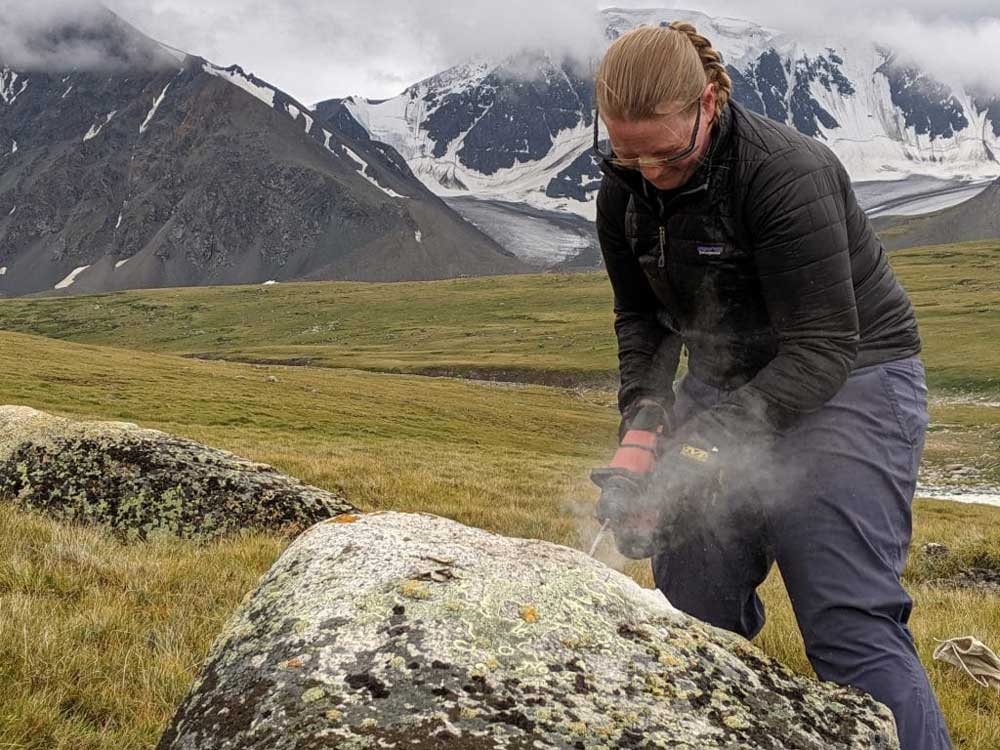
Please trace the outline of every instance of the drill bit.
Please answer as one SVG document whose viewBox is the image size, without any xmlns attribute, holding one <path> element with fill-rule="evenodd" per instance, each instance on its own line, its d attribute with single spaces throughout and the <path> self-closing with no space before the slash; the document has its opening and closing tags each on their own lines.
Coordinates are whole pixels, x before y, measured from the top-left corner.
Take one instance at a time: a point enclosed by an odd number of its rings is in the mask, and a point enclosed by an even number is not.
<svg viewBox="0 0 1000 750">
<path fill-rule="evenodd" d="M 610 523 L 610 519 L 605 521 L 595 537 L 590 550 L 589 556 L 593 557 L 596 550 L 604 534 Z"/>
</svg>

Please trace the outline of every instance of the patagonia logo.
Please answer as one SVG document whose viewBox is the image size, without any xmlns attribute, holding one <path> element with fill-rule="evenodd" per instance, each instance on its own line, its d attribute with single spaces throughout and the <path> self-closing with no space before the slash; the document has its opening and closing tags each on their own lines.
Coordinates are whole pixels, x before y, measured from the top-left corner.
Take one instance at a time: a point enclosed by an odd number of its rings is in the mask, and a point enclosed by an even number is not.
<svg viewBox="0 0 1000 750">
<path fill-rule="evenodd" d="M 715 244 L 713 245 L 697 245 L 697 251 L 699 256 L 707 256 L 712 257 L 721 256 L 725 246 L 721 244 Z"/>
</svg>

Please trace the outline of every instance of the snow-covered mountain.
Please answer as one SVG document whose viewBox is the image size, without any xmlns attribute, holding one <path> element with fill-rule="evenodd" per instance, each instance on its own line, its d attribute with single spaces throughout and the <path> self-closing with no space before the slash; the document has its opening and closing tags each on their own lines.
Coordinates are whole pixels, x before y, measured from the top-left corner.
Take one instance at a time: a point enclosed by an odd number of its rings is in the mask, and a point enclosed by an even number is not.
<svg viewBox="0 0 1000 750">
<path fill-rule="evenodd" d="M 309 278 L 380 280 L 421 279 L 527 270 L 522 263 L 458 215 L 420 182 L 397 152 L 356 127 L 346 132 L 323 122 L 303 104 L 236 66 L 225 68 L 157 43 L 104 8 L 64 26 L 44 29 L 43 48 L 51 48 L 54 40 L 86 49 L 102 62 L 85 70 L 19 69 L 5 64 L 0 49 L 0 296 L 48 291 L 100 291 L 135 287 L 256 282 Z"/>
<path fill-rule="evenodd" d="M 607 41 L 638 25 L 689 19 L 722 53 L 734 82 L 734 100 L 828 143 L 845 163 L 854 180 L 894 180 L 918 173 L 949 180 L 1000 175 L 1000 99 L 970 92 L 953 82 L 939 81 L 897 62 L 891 51 L 872 44 L 842 39 L 803 40 L 749 21 L 710 17 L 692 10 L 602 10 Z M 429 189 L 442 196 L 475 196 L 484 200 L 525 203 L 537 210 L 568 211 L 592 220 L 600 173 L 589 151 L 592 142 L 593 78 L 578 66 L 536 51 L 513 50 L 506 60 L 474 60 L 419 82 L 389 100 L 368 100 L 356 97 L 319 103 L 315 109 L 322 116 L 348 113 L 373 137 L 394 147 Z"/>
</svg>

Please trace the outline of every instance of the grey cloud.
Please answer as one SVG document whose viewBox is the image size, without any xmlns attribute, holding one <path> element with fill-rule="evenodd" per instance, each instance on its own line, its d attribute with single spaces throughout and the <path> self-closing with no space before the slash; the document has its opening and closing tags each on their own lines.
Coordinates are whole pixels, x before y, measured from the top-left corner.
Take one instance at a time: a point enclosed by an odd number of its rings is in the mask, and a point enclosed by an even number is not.
<svg viewBox="0 0 1000 750">
<path fill-rule="evenodd" d="M 711 15 L 721 15 L 752 20 L 763 25 L 786 31 L 798 37 L 828 38 L 874 42 L 892 49 L 901 61 L 910 62 L 937 78 L 1000 95 L 1000 84 L 995 73 L 1000 67 L 1000 4 L 995 0 L 958 0 L 945 4 L 937 0 L 901 0 L 895 3 L 878 5 L 866 0 L 742 0 L 705 0 L 692 8 Z M 629 3 L 625 1 L 618 6 L 644 7 L 649 3 Z"/>
<path fill-rule="evenodd" d="M 239 0 L 215 0 L 210 4 L 184 0 L 167 0 L 152 4 L 138 0 L 107 0 L 108 5 L 152 36 L 225 65 L 235 62 L 309 103 L 325 98 L 353 94 L 375 97 L 396 95 L 407 85 L 477 55 L 505 55 L 523 46 L 544 48 L 559 56 L 593 55 L 602 33 L 594 4 L 577 0 L 507 0 L 468 0 L 462 4 L 438 1 L 414 3 L 409 0 L 340 0 L 323 4 L 310 0 L 292 0 L 281 3 Z"/>
<path fill-rule="evenodd" d="M 170 63 L 171 58 L 163 54 L 161 49 L 141 37 L 131 33 L 126 24 L 119 21 L 96 3 L 65 0 L 34 0 L 29 4 L 0 0 L 0 58 L 4 64 L 24 71 L 41 70 L 67 71 L 72 69 L 93 70 L 115 70 L 159 67 Z"/>
<path fill-rule="evenodd" d="M 237 63 L 307 103 L 334 96 L 358 94 L 375 98 L 396 95 L 407 85 L 477 55 L 506 55 L 523 47 L 538 47 L 585 62 L 599 53 L 603 40 L 595 0 L 469 0 L 463 3 L 441 0 L 336 0 L 325 2 L 314 0 L 104 0 L 111 9 L 154 38 L 223 65 Z M 828 34 L 883 42 L 935 75 L 993 91 L 1000 87 L 991 72 L 1000 69 L 1000 11 L 995 0 L 956 0 L 942 13 L 941 0 L 903 0 L 883 9 L 861 0 L 822 0 L 804 3 L 799 0 L 704 0 L 693 7 L 709 14 L 745 18 L 797 34 Z M 26 31 L 42 29 L 51 19 L 79 17 L 90 4 L 82 0 L 0 0 L 0 50 L 5 60 L 38 58 L 38 50 L 25 45 Z M 49 61 L 101 64 L 103 51 L 83 44 L 48 51 Z"/>
</svg>

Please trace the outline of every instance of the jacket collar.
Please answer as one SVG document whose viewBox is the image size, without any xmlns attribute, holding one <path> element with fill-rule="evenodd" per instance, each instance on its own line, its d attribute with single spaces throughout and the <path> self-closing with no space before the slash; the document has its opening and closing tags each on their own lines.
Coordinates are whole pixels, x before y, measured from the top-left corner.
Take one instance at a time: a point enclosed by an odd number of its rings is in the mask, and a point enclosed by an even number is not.
<svg viewBox="0 0 1000 750">
<path fill-rule="evenodd" d="M 710 132 L 710 143 L 704 159 L 688 181 L 682 186 L 672 191 L 660 191 L 650 183 L 636 170 L 627 170 L 614 167 L 603 159 L 598 159 L 600 169 L 613 180 L 623 186 L 640 202 L 655 213 L 685 196 L 709 189 L 723 171 L 728 169 L 727 159 L 733 134 L 733 112 L 731 103 L 727 103 L 715 119 Z"/>
</svg>

